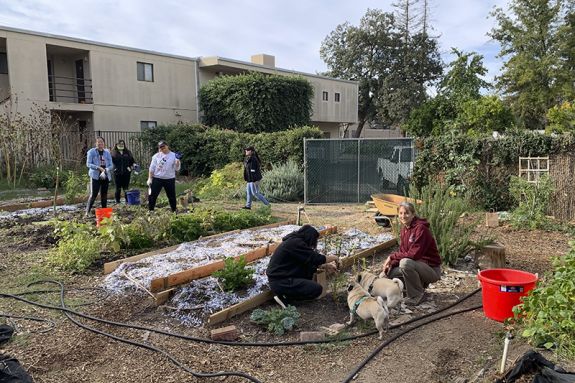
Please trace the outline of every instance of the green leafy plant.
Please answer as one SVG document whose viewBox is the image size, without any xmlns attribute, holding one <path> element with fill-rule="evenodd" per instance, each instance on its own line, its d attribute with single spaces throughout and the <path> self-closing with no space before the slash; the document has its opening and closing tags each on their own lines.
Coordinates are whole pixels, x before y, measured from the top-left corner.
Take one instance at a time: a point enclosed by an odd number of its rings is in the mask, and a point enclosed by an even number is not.
<svg viewBox="0 0 575 383">
<path fill-rule="evenodd" d="M 286 309 L 278 308 L 273 308 L 269 310 L 257 309 L 253 311 L 250 317 L 251 320 L 261 326 L 265 326 L 267 330 L 281 336 L 287 331 L 291 330 L 295 327 L 300 315 L 296 308 L 289 304 Z"/>
<path fill-rule="evenodd" d="M 513 308 L 515 319 L 523 328 L 522 336 L 528 338 L 531 343 L 536 346 L 543 346 L 549 349 L 555 348 L 558 353 L 571 358 L 575 358 L 575 242 L 570 241 L 571 249 L 565 256 L 554 258 L 553 263 L 553 272 L 545 276 L 529 294 L 523 298 L 522 303 Z"/>
<path fill-rule="evenodd" d="M 519 177 L 513 176 L 511 179 L 509 191 L 512 196 L 519 205 L 511 214 L 511 224 L 517 228 L 527 228 L 532 229 L 545 228 L 549 221 L 546 216 L 546 212 L 554 189 L 551 180 L 548 176 L 543 176 L 535 183 L 531 183 L 524 179 Z"/>
<path fill-rule="evenodd" d="M 192 241 L 197 239 L 201 236 L 207 234 L 203 224 L 204 222 L 204 218 L 200 216 L 195 212 L 190 214 L 181 214 L 175 215 L 170 219 L 169 234 L 170 238 L 175 241 L 180 242 Z"/>
<path fill-rule="evenodd" d="M 81 231 L 73 234 L 66 238 L 59 241 L 58 246 L 49 252 L 48 261 L 51 265 L 67 270 L 77 272 L 82 272 L 89 268 L 100 255 L 101 245 L 100 240 L 97 236 L 85 231 Z"/>
<path fill-rule="evenodd" d="M 261 182 L 261 190 L 269 199 L 281 201 L 302 201 L 304 192 L 304 179 L 302 167 L 296 162 L 291 160 L 283 164 L 276 165 L 275 164 L 271 170 L 264 172 L 262 181 Z"/>
<path fill-rule="evenodd" d="M 77 196 L 83 193 L 85 193 L 88 180 L 86 175 L 84 174 L 81 175 L 73 171 L 67 171 L 64 183 L 64 187 L 65 191 L 64 195 L 65 199 L 65 202 L 70 204 L 75 202 Z"/>
<path fill-rule="evenodd" d="M 253 269 L 246 266 L 246 260 L 244 256 L 241 256 L 237 261 L 233 257 L 229 257 L 224 260 L 224 268 L 214 273 L 212 275 L 220 280 L 224 290 L 230 292 L 239 290 L 247 286 L 253 282 Z"/>
<path fill-rule="evenodd" d="M 203 112 L 203 123 L 210 125 L 215 125 L 238 131 L 254 133 L 280 131 L 295 126 L 309 124 L 312 111 L 312 104 L 313 88 L 309 81 L 299 76 L 286 76 L 254 73 L 217 77 L 201 87 L 199 91 L 200 106 Z"/>
<path fill-rule="evenodd" d="M 416 206 L 417 215 L 427 220 L 437 244 L 438 250 L 444 264 L 454 265 L 459 257 L 462 257 L 476 247 L 469 237 L 477 224 L 473 222 L 467 223 L 460 220 L 461 215 L 467 211 L 468 203 L 462 198 L 455 196 L 453 192 L 449 188 L 438 183 L 433 183 L 422 188 L 421 191 L 412 186 L 410 190 L 410 197 L 414 198 L 423 202 Z"/>
<path fill-rule="evenodd" d="M 225 165 L 223 168 L 214 170 L 209 177 L 198 189 L 196 193 L 200 199 L 212 199 L 242 197 L 242 192 L 245 188 L 245 182 L 243 178 L 243 163 L 235 162 Z"/>
</svg>

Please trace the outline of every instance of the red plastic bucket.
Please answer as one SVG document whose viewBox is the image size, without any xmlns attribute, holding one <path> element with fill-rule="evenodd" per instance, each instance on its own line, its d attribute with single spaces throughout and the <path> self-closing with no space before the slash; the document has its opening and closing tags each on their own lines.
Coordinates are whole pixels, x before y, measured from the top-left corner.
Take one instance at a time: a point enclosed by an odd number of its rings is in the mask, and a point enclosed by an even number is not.
<svg viewBox="0 0 575 383">
<path fill-rule="evenodd" d="M 534 288 L 538 278 L 535 274 L 513 269 L 490 269 L 481 271 L 478 275 L 478 279 L 481 283 L 484 315 L 489 318 L 501 322 L 513 316 L 512 308 L 520 303 L 520 298 L 525 295 Z"/>
<path fill-rule="evenodd" d="M 97 227 L 100 227 L 102 219 L 105 218 L 111 218 L 113 209 L 111 208 L 98 208 L 94 210 L 96 211 L 95 212 Z"/>
</svg>

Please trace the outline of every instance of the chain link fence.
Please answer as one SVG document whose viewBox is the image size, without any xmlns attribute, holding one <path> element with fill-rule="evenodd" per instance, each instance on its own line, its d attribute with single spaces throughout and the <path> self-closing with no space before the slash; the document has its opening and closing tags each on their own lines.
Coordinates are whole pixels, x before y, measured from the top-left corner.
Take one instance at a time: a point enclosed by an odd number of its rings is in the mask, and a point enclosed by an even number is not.
<svg viewBox="0 0 575 383">
<path fill-rule="evenodd" d="M 309 204 L 334 203 L 361 203 L 369 200 L 371 195 L 377 193 L 388 193 L 404 195 L 407 188 L 415 157 L 415 152 L 412 139 L 304 139 L 304 169 L 305 174 L 304 193 L 304 201 Z"/>
</svg>

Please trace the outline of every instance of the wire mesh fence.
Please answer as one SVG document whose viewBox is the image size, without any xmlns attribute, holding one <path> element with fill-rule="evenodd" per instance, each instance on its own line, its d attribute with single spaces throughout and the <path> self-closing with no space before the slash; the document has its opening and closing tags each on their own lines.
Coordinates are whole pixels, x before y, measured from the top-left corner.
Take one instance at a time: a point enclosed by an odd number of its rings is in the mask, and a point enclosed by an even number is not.
<svg viewBox="0 0 575 383">
<path fill-rule="evenodd" d="M 412 139 L 396 139 L 304 139 L 304 165 L 305 173 L 304 196 L 305 203 L 361 203 L 370 199 L 371 194 L 382 193 L 390 193 L 404 195 L 409 185 L 409 181 L 415 157 L 415 152 Z"/>
</svg>

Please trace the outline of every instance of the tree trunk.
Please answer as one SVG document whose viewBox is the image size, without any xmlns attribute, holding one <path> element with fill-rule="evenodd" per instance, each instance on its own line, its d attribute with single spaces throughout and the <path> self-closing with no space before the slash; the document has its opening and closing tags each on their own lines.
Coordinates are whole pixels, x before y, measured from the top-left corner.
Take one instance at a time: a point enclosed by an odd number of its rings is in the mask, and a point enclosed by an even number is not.
<svg viewBox="0 0 575 383">
<path fill-rule="evenodd" d="M 358 126 L 353 137 L 355 138 L 359 138 L 361 135 L 361 133 L 365 124 L 366 120 L 365 119 L 358 121 Z"/>
</svg>

